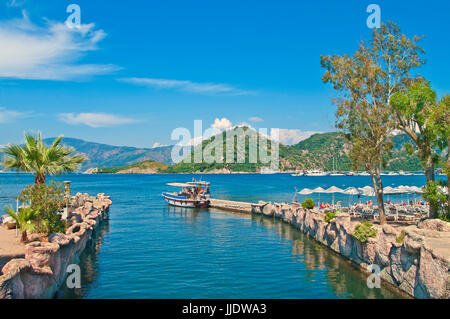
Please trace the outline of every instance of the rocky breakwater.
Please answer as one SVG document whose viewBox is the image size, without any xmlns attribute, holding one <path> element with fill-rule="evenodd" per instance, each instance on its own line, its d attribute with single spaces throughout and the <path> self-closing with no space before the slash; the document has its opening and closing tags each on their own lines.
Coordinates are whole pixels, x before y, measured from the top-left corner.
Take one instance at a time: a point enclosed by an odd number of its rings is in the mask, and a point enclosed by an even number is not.
<svg viewBox="0 0 450 319">
<path fill-rule="evenodd" d="M 360 223 L 351 219 L 348 213 L 338 213 L 329 223 L 324 220 L 324 213 L 317 210 L 307 210 L 298 205 L 258 202 L 260 203 L 252 205 L 252 213 L 263 215 L 280 219 L 298 229 L 334 251 L 347 258 L 367 273 L 369 264 L 379 266 L 381 279 L 401 291 L 415 298 L 427 298 L 450 299 L 450 224 L 437 219 L 424 221 L 416 225 L 407 226 L 391 225 L 387 224 L 382 226 L 378 225 L 373 226 L 377 231 L 376 237 L 363 242 L 353 236 L 355 226 Z"/>
<path fill-rule="evenodd" d="M 65 281 L 68 274 L 68 265 L 78 263 L 80 255 L 95 236 L 100 223 L 108 216 L 109 208 L 112 203 L 109 196 L 100 193 L 95 197 L 79 193 L 71 199 L 72 212 L 67 216 L 68 226 L 65 234 L 59 233 L 53 234 L 48 238 L 48 242 L 35 241 L 26 245 L 25 258 L 12 259 L 2 268 L 0 276 L 0 299 L 4 298 L 9 299 L 50 298 L 54 297 L 58 290 Z"/>
</svg>

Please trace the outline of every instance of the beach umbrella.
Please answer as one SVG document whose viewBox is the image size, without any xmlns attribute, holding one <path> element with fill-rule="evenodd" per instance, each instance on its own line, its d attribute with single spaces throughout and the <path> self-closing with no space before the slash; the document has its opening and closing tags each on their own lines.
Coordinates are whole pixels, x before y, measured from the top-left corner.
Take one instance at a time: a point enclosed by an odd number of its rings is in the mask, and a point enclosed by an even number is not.
<svg viewBox="0 0 450 319">
<path fill-rule="evenodd" d="M 318 187 L 312 190 L 314 194 L 315 193 L 318 193 L 319 195 L 319 203 L 320 201 L 320 194 L 322 193 L 326 193 L 326 190 L 321 187 Z"/>
<path fill-rule="evenodd" d="M 345 189 L 344 192 L 345 194 L 352 195 L 357 195 L 361 193 L 354 187 L 349 187 Z"/>
<path fill-rule="evenodd" d="M 410 187 L 409 186 L 401 185 L 396 188 L 396 191 L 400 194 L 407 194 L 412 192 Z"/>
<path fill-rule="evenodd" d="M 333 186 L 329 188 L 326 191 L 326 193 L 331 193 L 332 195 L 332 203 L 334 206 L 334 194 L 337 193 L 344 193 L 344 190 L 341 189 L 335 186 Z"/>
<path fill-rule="evenodd" d="M 313 190 L 306 188 L 302 189 L 302 190 L 298 192 L 298 194 L 303 195 L 309 195 L 314 193 Z"/>
<path fill-rule="evenodd" d="M 358 188 L 358 189 L 362 195 L 367 196 L 375 196 L 374 190 L 373 187 L 369 186 L 364 186 L 366 187 Z"/>
<path fill-rule="evenodd" d="M 349 187 L 344 190 L 344 193 L 349 195 L 349 206 L 350 206 L 352 201 L 352 197 L 355 195 L 359 195 L 361 193 L 356 189 L 358 188 L 353 187 Z"/>
<path fill-rule="evenodd" d="M 339 188 L 335 186 L 333 186 L 329 188 L 326 191 L 326 193 L 344 193 L 344 190 Z"/>
<path fill-rule="evenodd" d="M 386 195 L 398 194 L 397 190 L 395 188 L 388 186 L 383 188 L 383 193 Z"/>
</svg>

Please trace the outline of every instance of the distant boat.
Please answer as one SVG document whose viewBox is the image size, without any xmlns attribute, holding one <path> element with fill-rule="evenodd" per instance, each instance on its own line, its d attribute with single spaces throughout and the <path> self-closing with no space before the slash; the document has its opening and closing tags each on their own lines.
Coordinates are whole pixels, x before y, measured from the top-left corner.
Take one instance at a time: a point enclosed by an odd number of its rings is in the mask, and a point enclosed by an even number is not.
<svg viewBox="0 0 450 319">
<path fill-rule="evenodd" d="M 306 175 L 303 173 L 305 172 L 297 172 L 293 174 L 290 175 L 296 177 L 297 177 Z"/>
<path fill-rule="evenodd" d="M 314 169 L 313 170 L 309 170 L 303 175 L 308 176 L 327 176 L 328 174 L 328 173 L 322 170 Z"/>
<path fill-rule="evenodd" d="M 355 172 L 351 171 L 348 172 L 344 175 L 349 176 L 355 176 L 356 175 Z"/>
<path fill-rule="evenodd" d="M 391 176 L 398 176 L 399 174 L 395 172 L 390 172 L 386 175 Z"/>
<path fill-rule="evenodd" d="M 166 202 L 170 205 L 179 207 L 196 208 L 204 208 L 209 207 L 210 183 L 208 182 L 198 182 L 194 180 L 193 182 L 183 183 L 169 183 L 166 185 L 176 187 L 181 187 L 181 191 L 177 192 L 163 192 L 162 195 Z"/>
<path fill-rule="evenodd" d="M 338 171 L 336 167 L 335 161 L 335 157 L 333 157 L 333 171 L 327 175 L 332 176 L 345 176 L 345 174 Z"/>
<path fill-rule="evenodd" d="M 361 172 L 357 175 L 362 176 L 370 176 L 370 173 L 366 172 Z"/>
<path fill-rule="evenodd" d="M 346 174 L 339 172 L 332 172 L 328 175 L 331 176 L 345 176 Z"/>
</svg>

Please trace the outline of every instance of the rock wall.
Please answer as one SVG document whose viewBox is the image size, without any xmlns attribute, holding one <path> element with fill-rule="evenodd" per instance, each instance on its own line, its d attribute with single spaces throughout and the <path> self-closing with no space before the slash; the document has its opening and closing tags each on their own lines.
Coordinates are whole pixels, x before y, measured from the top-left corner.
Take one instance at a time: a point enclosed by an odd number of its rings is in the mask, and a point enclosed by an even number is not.
<svg viewBox="0 0 450 319">
<path fill-rule="evenodd" d="M 32 242 L 26 246 L 25 258 L 11 260 L 2 268 L 0 279 L 0 299 L 11 299 L 52 298 L 64 282 L 67 276 L 67 266 L 74 263 L 78 263 L 80 255 L 90 241 L 95 235 L 100 224 L 107 216 L 111 202 L 110 197 L 100 193 L 95 197 L 79 193 L 71 199 L 71 205 L 76 209 L 68 215 L 69 226 L 64 234 L 54 234 L 50 236 L 48 242 Z"/>
<path fill-rule="evenodd" d="M 450 298 L 450 228 L 447 223 L 439 220 L 426 220 L 417 226 L 395 227 L 390 225 L 374 226 L 377 230 L 377 238 L 369 238 L 365 243 L 352 236 L 355 226 L 360 222 L 352 221 L 348 213 L 338 213 L 329 223 L 324 221 L 324 213 L 314 210 L 307 210 L 298 205 L 264 203 L 252 204 L 252 213 L 278 218 L 310 236 L 317 241 L 349 259 L 367 272 L 368 265 L 375 264 L 381 268 L 381 279 L 413 297 L 418 298 L 433 298 L 446 299 Z"/>
</svg>

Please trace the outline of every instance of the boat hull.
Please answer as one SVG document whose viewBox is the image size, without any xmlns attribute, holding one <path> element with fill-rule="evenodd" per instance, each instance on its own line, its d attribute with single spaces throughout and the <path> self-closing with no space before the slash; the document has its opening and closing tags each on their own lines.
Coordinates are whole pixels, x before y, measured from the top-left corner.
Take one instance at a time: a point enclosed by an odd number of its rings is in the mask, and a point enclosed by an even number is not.
<svg viewBox="0 0 450 319">
<path fill-rule="evenodd" d="M 205 208 L 209 207 L 209 200 L 205 199 L 197 200 L 193 199 L 189 199 L 185 197 L 181 196 L 178 196 L 174 194 L 167 193 L 163 193 L 162 195 L 165 200 L 169 205 L 178 207 L 195 208 Z"/>
</svg>

